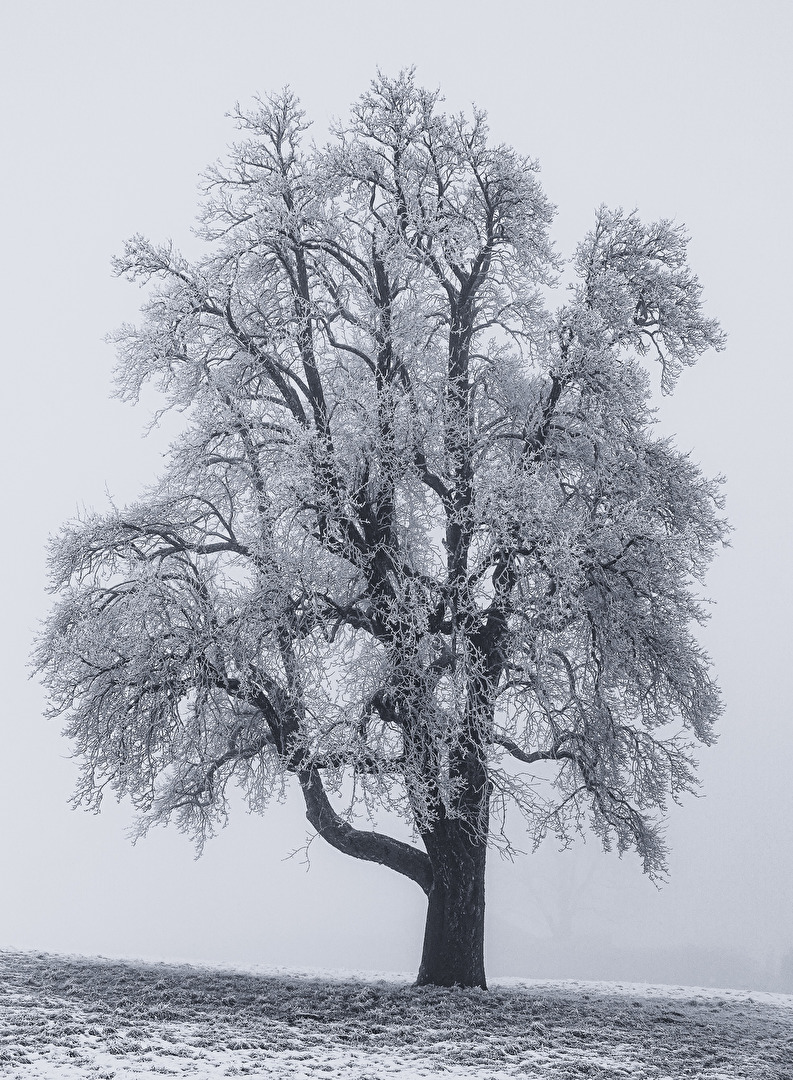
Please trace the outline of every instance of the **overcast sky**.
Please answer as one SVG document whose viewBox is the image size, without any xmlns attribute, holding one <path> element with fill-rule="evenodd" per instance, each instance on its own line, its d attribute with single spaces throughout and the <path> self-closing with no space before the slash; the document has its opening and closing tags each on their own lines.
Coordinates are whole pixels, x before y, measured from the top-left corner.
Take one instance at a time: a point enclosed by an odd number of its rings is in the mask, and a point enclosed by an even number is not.
<svg viewBox="0 0 793 1080">
<path fill-rule="evenodd" d="M 55 723 L 42 719 L 43 695 L 25 670 L 32 637 L 47 606 L 44 567 L 46 537 L 82 508 L 131 499 L 159 471 L 163 435 L 140 439 L 148 414 L 109 400 L 112 352 L 102 339 L 123 320 L 134 320 L 142 295 L 111 276 L 109 259 L 133 232 L 174 240 L 190 252 L 199 173 L 235 138 L 227 110 L 290 83 L 321 130 L 363 91 L 379 65 L 388 74 L 415 63 L 420 82 L 441 89 L 453 111 L 476 103 L 488 110 L 494 138 L 540 159 L 545 190 L 558 208 L 555 239 L 568 254 L 602 202 L 685 223 L 692 235 L 690 258 L 705 287 L 708 312 L 720 318 L 730 337 L 727 353 L 706 356 L 661 406 L 661 423 L 709 474 L 725 472 L 734 546 L 720 555 L 708 579 L 714 617 L 702 636 L 726 695 L 720 742 L 702 754 L 703 799 L 690 799 L 669 818 L 670 883 L 658 892 L 642 875 L 637 857 L 598 856 L 593 841 L 569 854 L 548 847 L 511 865 L 491 858 L 487 948 L 489 973 L 743 981 L 746 962 L 771 966 L 793 945 L 793 731 L 789 696 L 791 579 L 791 365 L 788 330 L 792 281 L 791 116 L 793 6 L 786 0 L 489 1 L 401 0 L 397 3 L 167 0 L 30 1 L 0 4 L 2 283 L 2 620 L 2 783 L 0 787 L 0 946 L 224 962 L 414 970 L 419 963 L 424 897 L 413 883 L 313 843 L 309 873 L 300 853 L 308 828 L 298 801 L 253 819 L 240 810 L 198 862 L 186 837 L 160 830 L 133 848 L 126 837 L 130 811 L 108 803 L 98 818 L 68 809 L 76 768 Z M 568 947 L 548 940 L 566 910 Z"/>
</svg>

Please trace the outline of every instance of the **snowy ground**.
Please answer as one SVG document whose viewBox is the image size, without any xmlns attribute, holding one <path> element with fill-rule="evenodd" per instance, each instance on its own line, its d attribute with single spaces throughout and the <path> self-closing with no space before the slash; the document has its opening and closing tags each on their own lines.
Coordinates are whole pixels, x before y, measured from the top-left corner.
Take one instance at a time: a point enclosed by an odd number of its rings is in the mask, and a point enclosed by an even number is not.
<svg viewBox="0 0 793 1080">
<path fill-rule="evenodd" d="M 136 1080 L 148 1076 L 215 1078 L 245 1075 L 258 1078 L 372 1080 L 421 1077 L 566 1080 L 579 1077 L 647 1080 L 793 1080 L 793 996 L 688 988 L 576 982 L 495 981 L 488 992 L 412 988 L 407 977 L 261 971 L 232 971 L 0 951 L 0 1075 L 31 1080 Z"/>
</svg>

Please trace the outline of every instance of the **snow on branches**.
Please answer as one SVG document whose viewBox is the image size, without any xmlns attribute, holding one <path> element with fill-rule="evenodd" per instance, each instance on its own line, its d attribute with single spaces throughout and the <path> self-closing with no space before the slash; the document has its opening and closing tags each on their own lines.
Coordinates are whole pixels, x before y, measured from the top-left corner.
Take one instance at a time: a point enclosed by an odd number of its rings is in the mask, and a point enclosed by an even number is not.
<svg viewBox="0 0 793 1080">
<path fill-rule="evenodd" d="M 68 525 L 52 545 L 54 605 L 36 660 L 85 770 L 77 798 L 96 806 L 107 786 L 132 797 L 147 823 L 173 819 L 201 840 L 225 812 L 228 784 L 239 784 L 256 811 L 296 775 L 313 825 L 342 851 L 389 865 L 430 888 L 434 829 L 456 819 L 479 841 L 492 833 L 489 809 L 516 800 L 536 839 L 552 828 L 563 838 L 587 816 L 606 844 L 637 848 L 650 873 L 664 869 L 657 812 L 696 784 L 690 741 L 710 742 L 720 700 L 690 626 L 705 617 L 695 589 L 724 533 L 718 489 L 672 443 L 654 436 L 645 361 L 660 360 L 665 391 L 703 351 L 723 345 L 716 323 L 704 317 L 680 227 L 602 208 L 572 261 L 578 282 L 558 312 L 544 302 L 561 264 L 548 238 L 553 211 L 539 185 L 536 163 L 489 141 L 485 115 L 449 116 L 407 73 L 377 79 L 324 149 L 306 143 L 304 114 L 289 90 L 235 115 L 245 139 L 205 179 L 202 227 L 207 254 L 194 263 L 136 236 L 116 263 L 118 273 L 148 284 L 142 324 L 118 332 L 117 393 L 131 400 L 150 381 L 187 420 L 163 477 L 139 503 Z M 353 828 L 325 796 L 351 780 L 354 802 L 397 808 L 416 827 L 432 856 L 382 835 Z"/>
</svg>

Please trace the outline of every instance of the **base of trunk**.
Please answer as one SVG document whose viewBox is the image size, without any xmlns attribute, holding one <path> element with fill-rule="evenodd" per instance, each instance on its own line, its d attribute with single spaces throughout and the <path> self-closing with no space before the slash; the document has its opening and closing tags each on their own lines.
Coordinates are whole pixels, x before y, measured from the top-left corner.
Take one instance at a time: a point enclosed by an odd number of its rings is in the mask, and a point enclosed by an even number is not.
<svg viewBox="0 0 793 1080">
<path fill-rule="evenodd" d="M 444 852 L 436 833 L 432 842 L 433 882 L 429 895 L 422 959 L 416 981 L 417 986 L 427 985 L 473 987 L 487 989 L 484 962 L 484 880 L 486 845 L 467 843 L 451 843 Z"/>
</svg>

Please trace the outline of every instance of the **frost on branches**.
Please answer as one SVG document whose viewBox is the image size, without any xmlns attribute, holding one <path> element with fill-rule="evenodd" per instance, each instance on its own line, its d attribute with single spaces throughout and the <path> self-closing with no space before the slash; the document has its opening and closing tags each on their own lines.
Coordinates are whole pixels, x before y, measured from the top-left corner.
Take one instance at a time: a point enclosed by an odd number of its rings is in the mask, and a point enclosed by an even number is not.
<svg viewBox="0 0 793 1080">
<path fill-rule="evenodd" d="M 188 419 L 163 477 L 139 503 L 67 525 L 52 546 L 51 568 L 58 599 L 36 654 L 53 706 L 85 767 L 75 799 L 96 808 L 107 786 L 139 808 L 141 828 L 171 819 L 201 842 L 224 817 L 229 786 L 237 785 L 257 813 L 297 779 L 314 829 L 341 852 L 383 864 L 415 880 L 429 896 L 428 919 L 419 982 L 483 985 L 484 865 L 488 840 L 498 842 L 507 804 L 519 807 L 536 842 L 551 829 L 564 840 L 587 821 L 606 845 L 636 849 L 650 874 L 664 869 L 657 813 L 696 784 L 691 742 L 710 743 L 720 698 L 690 627 L 705 617 L 695 589 L 724 533 L 718 488 L 668 440 L 654 436 L 646 362 L 659 361 L 666 393 L 704 350 L 723 347 L 718 325 L 701 314 L 699 283 L 686 264 L 686 236 L 679 226 L 602 208 L 572 261 L 577 280 L 555 312 L 545 304 L 560 268 L 548 235 L 553 210 L 538 184 L 536 163 L 489 141 L 485 116 L 450 116 L 405 73 L 395 80 L 378 77 L 324 150 L 307 143 L 303 113 L 289 90 L 235 115 L 244 140 L 205 177 L 201 231 L 207 255 L 191 264 L 172 248 L 135 237 L 116 264 L 118 273 L 150 287 L 141 325 L 118 332 L 117 394 L 131 402 L 149 381 Z M 398 810 L 415 828 L 415 845 L 351 824 L 354 809 Z M 327 798 L 344 792 L 343 812 Z"/>
</svg>

